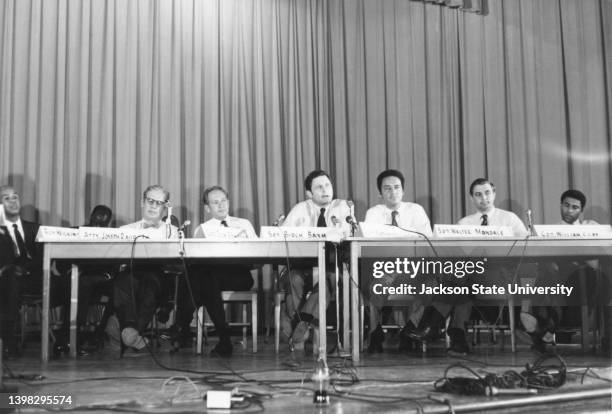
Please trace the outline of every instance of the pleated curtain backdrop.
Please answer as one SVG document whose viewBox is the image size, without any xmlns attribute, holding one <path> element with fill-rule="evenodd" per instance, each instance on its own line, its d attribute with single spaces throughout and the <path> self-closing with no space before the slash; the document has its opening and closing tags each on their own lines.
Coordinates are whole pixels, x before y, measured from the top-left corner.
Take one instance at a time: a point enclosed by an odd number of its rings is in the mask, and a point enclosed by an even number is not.
<svg viewBox="0 0 612 414">
<path fill-rule="evenodd" d="M 398 168 L 406 174 L 406 200 L 422 203 L 434 222 L 451 223 L 472 211 L 466 188 L 475 177 L 487 176 L 497 184 L 498 205 L 520 214 L 531 207 L 538 222 L 559 222 L 559 194 L 568 187 L 580 188 L 589 196 L 588 216 L 609 223 L 612 198 L 611 124 L 612 114 L 612 0 L 489 0 L 489 13 L 483 16 L 412 0 L 1 0 L 0 5 L 0 183 L 12 183 L 22 195 L 26 216 L 50 225 L 84 224 L 93 205 L 109 204 L 120 224 L 138 219 L 142 189 L 157 182 L 169 188 L 177 216 L 197 223 L 205 217 L 199 198 L 204 187 L 218 183 L 228 188 L 233 212 L 264 226 L 304 197 L 302 179 L 313 168 L 325 168 L 334 176 L 337 196 L 355 200 L 359 220 L 370 205 L 380 202 L 374 178 L 384 168 Z"/>
</svg>

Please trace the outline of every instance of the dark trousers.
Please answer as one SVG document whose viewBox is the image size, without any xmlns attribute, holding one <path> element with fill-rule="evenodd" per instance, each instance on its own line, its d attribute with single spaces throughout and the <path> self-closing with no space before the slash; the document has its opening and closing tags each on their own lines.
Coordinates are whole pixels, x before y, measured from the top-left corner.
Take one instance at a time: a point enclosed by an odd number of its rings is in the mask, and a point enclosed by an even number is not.
<svg viewBox="0 0 612 414">
<path fill-rule="evenodd" d="M 241 291 L 250 290 L 254 283 L 249 267 L 238 265 L 216 265 L 212 266 L 202 265 L 193 265 L 188 267 L 190 290 L 183 278 L 179 285 L 179 293 L 177 317 L 177 325 L 187 332 L 195 307 L 205 306 L 212 321 L 220 337 L 229 335 L 226 320 L 222 299 L 222 291 L 228 290 Z"/>
<path fill-rule="evenodd" d="M 159 302 L 161 291 L 161 273 L 160 266 L 150 266 L 144 265 L 133 271 L 133 278 L 129 271 L 119 272 L 114 282 L 113 297 L 115 310 L 122 328 L 127 327 L 133 327 L 142 333 L 151 321 Z"/>
<path fill-rule="evenodd" d="M 0 279 L 0 335 L 8 348 L 15 347 L 16 343 L 14 335 L 16 326 L 19 320 L 19 307 L 21 304 L 23 295 L 29 295 L 38 296 L 42 295 L 42 278 L 38 275 L 29 274 L 25 268 L 12 267 L 5 271 Z M 64 277 L 52 276 L 50 287 L 50 306 L 53 307 L 62 305 L 69 300 L 69 281 L 67 285 Z"/>
</svg>

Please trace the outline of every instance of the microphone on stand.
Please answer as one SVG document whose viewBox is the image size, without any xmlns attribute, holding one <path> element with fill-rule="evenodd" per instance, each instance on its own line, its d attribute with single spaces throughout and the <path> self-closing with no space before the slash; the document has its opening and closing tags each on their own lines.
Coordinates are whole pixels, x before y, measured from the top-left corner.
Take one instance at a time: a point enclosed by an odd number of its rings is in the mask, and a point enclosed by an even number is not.
<svg viewBox="0 0 612 414">
<path fill-rule="evenodd" d="M 358 225 L 358 223 L 354 215 L 354 204 L 352 200 L 347 200 L 347 204 L 349 208 L 350 214 L 350 215 L 346 217 L 345 221 L 351 225 L 351 236 L 353 237 L 355 234 L 356 229 Z"/>
<path fill-rule="evenodd" d="M 191 220 L 186 220 L 179 228 L 178 234 L 179 240 L 179 254 L 182 258 L 185 254 L 185 248 L 184 243 L 185 235 L 184 231 L 186 227 L 187 227 L 191 224 Z"/>
<path fill-rule="evenodd" d="M 530 233 L 531 236 L 537 236 L 537 234 L 533 225 L 532 212 L 531 208 L 526 210 L 526 214 L 528 225 L 528 229 Z"/>
<path fill-rule="evenodd" d="M 282 212 L 278 217 L 273 223 L 273 226 L 277 227 L 282 225 L 286 217 Z"/>
<path fill-rule="evenodd" d="M 333 227 L 338 227 L 340 226 L 340 222 L 336 216 L 331 216 L 331 220 Z"/>
</svg>

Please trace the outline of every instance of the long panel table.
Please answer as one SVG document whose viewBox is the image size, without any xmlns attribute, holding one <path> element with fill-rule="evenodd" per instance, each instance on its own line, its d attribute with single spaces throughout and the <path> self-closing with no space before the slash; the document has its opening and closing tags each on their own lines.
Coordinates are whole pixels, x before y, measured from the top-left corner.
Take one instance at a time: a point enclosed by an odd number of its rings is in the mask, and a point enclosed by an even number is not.
<svg viewBox="0 0 612 414">
<path fill-rule="evenodd" d="M 379 250 L 368 252 L 368 247 L 376 247 L 384 250 L 384 257 L 399 257 L 430 258 L 434 257 L 453 258 L 510 258 L 518 260 L 522 257 L 526 259 L 544 259 L 554 257 L 567 257 L 578 258 L 582 260 L 599 258 L 612 255 L 612 239 L 545 239 L 534 237 L 519 239 L 506 238 L 502 239 L 431 239 L 431 246 L 426 240 L 417 239 L 363 238 L 354 237 L 346 240 L 350 245 L 351 298 L 352 348 L 352 358 L 355 362 L 359 361 L 360 324 L 359 311 L 359 260 L 365 258 L 380 258 Z M 585 312 L 583 312 L 582 322 L 583 328 L 587 325 Z M 583 348 L 587 342 L 583 331 Z"/>
<path fill-rule="evenodd" d="M 74 260 L 71 271 L 70 341 L 70 355 L 76 358 L 76 320 L 79 276 L 78 263 L 84 260 L 105 260 L 109 262 L 127 261 L 131 258 L 138 260 L 167 260 L 180 258 L 180 246 L 178 240 L 164 240 L 160 241 L 140 240 L 134 243 L 128 240 L 124 241 L 44 241 L 43 278 L 43 294 L 41 348 L 41 358 L 43 365 L 47 364 L 49 357 L 49 320 L 51 261 L 55 259 Z M 257 239 L 253 240 L 242 240 L 216 241 L 201 239 L 184 239 L 185 260 L 211 260 L 215 259 L 236 261 L 265 262 L 289 259 L 309 259 L 318 265 L 320 286 L 325 286 L 325 241 L 286 241 Z M 319 312 L 318 316 L 320 332 L 319 355 L 326 358 L 326 328 L 325 289 L 320 289 Z"/>
</svg>

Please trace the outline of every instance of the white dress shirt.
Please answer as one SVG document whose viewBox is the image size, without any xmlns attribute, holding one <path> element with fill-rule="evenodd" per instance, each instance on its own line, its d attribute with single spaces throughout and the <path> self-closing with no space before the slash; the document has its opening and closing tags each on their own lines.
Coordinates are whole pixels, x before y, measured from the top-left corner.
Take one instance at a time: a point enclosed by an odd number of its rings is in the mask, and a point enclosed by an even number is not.
<svg viewBox="0 0 612 414">
<path fill-rule="evenodd" d="M 419 232 L 424 234 L 428 237 L 432 237 L 432 231 L 429 219 L 423 207 L 418 204 L 409 202 L 401 202 L 400 206 L 397 210 L 396 221 L 398 226 L 402 228 Z M 382 203 L 369 209 L 366 213 L 364 222 L 367 223 L 385 225 L 392 224 L 392 210 Z"/>
<path fill-rule="evenodd" d="M 121 226 L 120 228 L 130 229 L 143 230 L 143 234 L 147 236 L 151 239 L 178 239 L 178 229 L 175 225 L 170 225 L 170 235 L 171 236 L 167 237 L 167 227 L 165 222 L 160 221 L 156 227 L 148 227 L 149 223 L 144 220 L 139 221 Z"/>
<path fill-rule="evenodd" d="M 257 238 L 254 228 L 249 220 L 228 215 L 223 221 L 227 222 L 227 227 L 239 229 L 243 230 L 235 237 L 242 238 Z M 194 232 L 194 238 L 204 238 L 205 234 L 213 232 L 220 227 L 224 227 L 221 220 L 212 217 L 211 219 L 199 225 Z"/>
<path fill-rule="evenodd" d="M 310 198 L 297 204 L 290 211 L 282 225 L 282 226 L 299 227 L 316 227 L 320 213 L 321 207 L 317 206 Z M 350 226 L 346 221 L 346 217 L 351 215 L 350 209 L 346 201 L 341 199 L 334 199 L 325 209 L 324 215 L 327 227 L 335 227 L 332 218 L 334 216 L 342 230 L 350 231 Z"/>
<path fill-rule="evenodd" d="M 514 237 L 527 237 L 528 232 L 525 226 L 518 216 L 512 212 L 497 208 L 493 208 L 489 213 L 482 213 L 478 212 L 474 214 L 464 217 L 458 221 L 458 225 L 481 225 L 483 214 L 487 214 L 488 225 L 493 226 L 500 226 L 511 227 Z"/>
<path fill-rule="evenodd" d="M 12 222 L 7 220 L 6 219 L 4 224 L 7 228 L 12 239 L 16 250 L 17 252 L 19 249 L 15 233 L 14 224 L 17 224 L 17 227 L 21 235 L 22 239 L 25 243 L 25 235 L 21 220 L 20 217 L 16 222 Z M 20 250 L 17 254 L 21 254 Z"/>
</svg>

